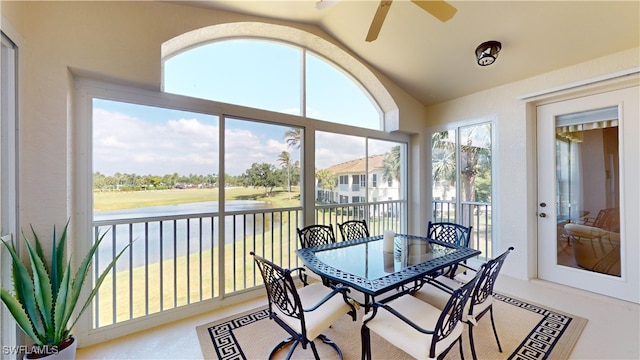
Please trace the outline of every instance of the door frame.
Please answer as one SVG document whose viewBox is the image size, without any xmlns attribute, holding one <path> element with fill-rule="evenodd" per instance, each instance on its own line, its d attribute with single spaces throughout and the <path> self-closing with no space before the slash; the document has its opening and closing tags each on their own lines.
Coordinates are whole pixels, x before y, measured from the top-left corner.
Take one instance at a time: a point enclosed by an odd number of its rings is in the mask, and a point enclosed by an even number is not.
<svg viewBox="0 0 640 360">
<path fill-rule="evenodd" d="M 634 145 L 631 136 L 637 136 L 639 126 L 638 119 L 626 119 L 632 126 L 625 128 L 625 120 L 621 120 L 621 125 L 619 129 L 620 147 L 621 180 L 620 184 L 621 196 L 621 236 L 623 240 L 621 251 L 622 274 L 620 278 L 555 265 L 552 269 L 545 268 L 543 256 L 549 256 L 551 246 L 541 243 L 538 236 L 548 236 L 549 232 L 541 235 L 540 220 L 537 216 L 542 210 L 539 206 L 540 201 L 538 191 L 539 179 L 541 168 L 536 167 L 536 192 L 534 198 L 536 209 L 536 227 L 535 244 L 531 249 L 537 253 L 537 260 L 535 265 L 538 278 L 629 301 L 640 303 L 639 274 L 638 261 L 633 261 L 633 254 L 639 253 L 638 242 L 633 241 L 633 234 L 639 233 L 638 222 L 633 220 L 640 216 L 637 205 L 640 201 L 640 197 L 637 190 L 632 189 L 631 179 L 638 179 L 639 164 L 635 163 L 633 152 L 638 152 L 637 140 Z M 635 91 L 636 101 L 638 92 L 638 79 L 637 71 L 633 77 L 596 87 L 590 90 L 567 92 L 561 96 L 552 97 L 529 103 L 533 108 L 532 119 L 534 124 L 535 144 L 535 160 L 542 149 L 538 149 L 538 106 L 549 106 L 558 108 L 566 104 L 589 100 L 598 99 L 609 94 L 621 94 L 626 91 Z M 602 104 L 625 106 L 622 100 L 614 103 L 608 100 Z M 555 214 L 551 214 L 547 221 L 555 220 Z M 547 203 L 553 201 L 553 209 L 555 209 L 555 199 L 550 199 Z M 628 134 L 623 138 L 630 131 L 634 131 L 634 135 Z"/>
</svg>

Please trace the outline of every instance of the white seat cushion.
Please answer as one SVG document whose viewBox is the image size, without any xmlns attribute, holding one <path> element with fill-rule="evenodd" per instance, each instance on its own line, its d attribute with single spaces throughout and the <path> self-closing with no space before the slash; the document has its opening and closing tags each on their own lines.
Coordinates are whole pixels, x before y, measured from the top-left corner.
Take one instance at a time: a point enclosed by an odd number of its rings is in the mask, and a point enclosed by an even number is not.
<svg viewBox="0 0 640 360">
<path fill-rule="evenodd" d="M 415 297 L 440 309 L 443 309 L 448 301 L 451 295 L 445 291 L 427 283 L 418 291 L 414 295 Z M 492 303 L 493 297 L 489 296 L 485 301 L 479 304 L 474 304 L 473 314 L 469 316 L 469 309 L 472 299 L 470 297 L 465 306 L 462 320 L 466 322 L 471 322 L 475 325 L 476 324 L 477 316 L 489 307 Z M 457 281 L 444 276 L 440 276 L 435 279 L 439 282 L 442 283 L 455 290 L 465 285 Z"/>
<path fill-rule="evenodd" d="M 344 300 L 342 294 L 336 294 L 329 300 L 313 311 L 304 313 L 307 333 L 307 339 L 313 340 L 341 317 L 348 313 L 351 308 Z M 314 283 L 297 290 L 304 309 L 308 309 L 316 304 L 333 290 L 320 283 Z M 294 330 L 299 333 L 302 333 L 301 324 L 300 320 L 284 314 L 274 306 L 273 311 Z"/>
<path fill-rule="evenodd" d="M 429 352 L 432 340 L 432 335 L 419 332 L 412 327 L 383 308 L 379 308 L 376 316 L 366 324 L 369 329 L 382 337 L 386 340 L 407 353 L 417 359 L 429 359 Z M 412 296 L 401 296 L 387 304 L 395 309 L 422 328 L 430 330 L 434 329 L 438 319 L 442 311 L 435 307 Z M 455 341 L 461 336 L 463 329 L 463 324 L 460 321 L 449 336 L 436 345 L 436 357 L 450 346 Z"/>
<path fill-rule="evenodd" d="M 449 300 L 451 296 L 451 294 L 428 283 L 425 283 L 414 295 L 415 297 L 432 305 L 439 309 L 443 309 Z M 459 288 L 463 285 L 456 281 L 445 276 L 438 276 L 435 280 L 449 287 L 454 290 Z M 465 313 L 467 312 L 465 308 Z"/>
</svg>

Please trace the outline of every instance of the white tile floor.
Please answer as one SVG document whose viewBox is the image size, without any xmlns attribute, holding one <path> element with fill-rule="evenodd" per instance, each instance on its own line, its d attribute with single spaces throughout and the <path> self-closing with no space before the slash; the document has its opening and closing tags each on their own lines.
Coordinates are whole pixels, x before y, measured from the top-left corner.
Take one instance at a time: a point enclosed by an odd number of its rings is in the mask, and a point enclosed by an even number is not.
<svg viewBox="0 0 640 360">
<path fill-rule="evenodd" d="M 496 291 L 501 292 L 583 317 L 588 319 L 588 323 L 572 354 L 570 359 L 640 359 L 640 305 L 630 303 L 538 280 L 527 281 L 501 276 L 496 285 Z M 140 333 L 90 347 L 78 349 L 77 359 L 203 359 L 195 330 L 196 326 L 253 308 L 266 302 L 265 297 L 253 300 L 212 312 L 168 324 Z"/>
</svg>

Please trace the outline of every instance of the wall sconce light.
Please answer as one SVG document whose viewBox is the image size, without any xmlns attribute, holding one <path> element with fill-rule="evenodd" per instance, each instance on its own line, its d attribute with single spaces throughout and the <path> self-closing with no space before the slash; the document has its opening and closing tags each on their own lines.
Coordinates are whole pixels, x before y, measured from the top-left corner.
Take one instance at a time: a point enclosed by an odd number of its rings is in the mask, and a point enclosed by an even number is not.
<svg viewBox="0 0 640 360">
<path fill-rule="evenodd" d="M 496 59 L 501 48 L 501 43 L 497 41 L 488 41 L 481 44 L 477 47 L 475 51 L 478 65 L 483 66 L 487 66 L 492 64 Z"/>
</svg>

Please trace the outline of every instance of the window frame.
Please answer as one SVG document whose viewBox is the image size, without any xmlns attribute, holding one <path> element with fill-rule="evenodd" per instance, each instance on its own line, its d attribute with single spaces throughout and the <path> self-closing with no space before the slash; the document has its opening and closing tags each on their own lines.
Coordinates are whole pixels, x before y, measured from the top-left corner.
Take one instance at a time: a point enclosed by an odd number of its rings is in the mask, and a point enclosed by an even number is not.
<svg viewBox="0 0 640 360">
<path fill-rule="evenodd" d="M 10 47 L 13 53 L 6 54 L 8 59 L 4 59 L 5 54 L 2 54 L 0 73 L 2 80 L 0 87 L 0 158 L 0 235 L 11 234 L 15 240 L 19 235 L 20 223 L 18 215 L 19 203 L 19 108 L 21 89 L 22 60 L 20 54 L 20 49 L 24 41 L 3 16 L 2 19 L 0 33 L 3 52 Z M 16 346 L 21 333 L 15 325 L 6 307 L 2 306 L 0 310 L 0 323 L 1 327 L 0 336 L 3 340 L 3 345 Z M 0 251 L 2 258 L 0 283 L 9 289 L 13 281 L 11 277 L 10 256 L 7 251 Z"/>
<path fill-rule="evenodd" d="M 212 25 L 195 29 L 177 36 L 164 42 L 161 47 L 161 62 L 175 55 L 204 43 L 235 38 L 254 38 L 298 45 L 317 56 L 327 59 L 351 76 L 372 98 L 379 107 L 382 114 L 383 122 L 382 131 L 389 133 L 399 130 L 399 108 L 394 99 L 376 74 L 360 60 L 345 52 L 343 48 L 318 36 L 296 28 L 260 22 L 234 22 Z"/>
<path fill-rule="evenodd" d="M 447 131 L 453 131 L 455 135 L 456 147 L 455 146 L 456 162 L 456 193 L 460 193 L 461 189 L 460 170 L 460 149 L 459 145 L 460 137 L 460 129 L 478 125 L 489 124 L 491 128 L 490 136 L 492 157 L 490 175 L 491 173 L 491 201 L 489 202 L 490 212 L 489 216 L 493 229 L 497 228 L 499 210 L 496 205 L 497 195 L 496 189 L 499 188 L 497 175 L 499 163 L 498 155 L 498 147 L 496 131 L 498 119 L 496 115 L 489 115 L 484 117 L 473 119 L 449 123 L 441 126 L 427 128 L 426 137 L 428 143 L 427 147 L 427 153 L 425 157 L 427 164 L 426 169 L 428 176 L 432 179 L 433 174 L 432 159 L 432 140 L 435 133 Z M 494 250 L 499 248 L 499 240 L 496 231 L 491 231 L 491 236 L 487 241 L 492 245 L 485 251 L 483 251 L 482 258 L 487 259 L 491 258 L 495 255 Z M 434 200 L 433 187 L 433 181 L 426 183 L 426 186 L 431 186 L 426 191 L 429 199 L 427 212 L 431 217 L 435 216 L 433 209 Z M 455 201 L 455 213 L 460 214 L 462 208 L 460 196 L 456 196 Z M 474 227 L 473 232 L 477 234 L 480 230 Z M 472 258 L 472 262 L 477 260 Z"/>
<path fill-rule="evenodd" d="M 337 44 L 305 31 L 291 27 L 257 22 L 231 22 L 195 29 L 177 36 L 163 43 L 160 50 L 162 67 L 164 59 L 201 43 L 236 37 L 253 37 L 303 46 L 306 50 L 331 61 L 349 74 L 364 88 L 383 112 L 383 130 L 375 130 L 322 121 L 303 116 L 299 116 L 165 93 L 148 88 L 136 87 L 125 79 L 119 81 L 106 76 L 86 74 L 74 77 L 71 125 L 73 136 L 69 145 L 69 161 L 72 166 L 70 170 L 69 189 L 73 189 L 73 195 L 70 200 L 71 226 L 70 230 L 77 239 L 93 239 L 92 226 L 92 159 L 91 105 L 93 97 L 109 100 L 131 102 L 140 104 L 230 117 L 298 127 L 304 129 L 302 158 L 300 162 L 302 170 L 301 197 L 305 224 L 313 224 L 315 212 L 315 133 L 321 131 L 403 143 L 408 154 L 411 137 L 408 133 L 399 131 L 399 108 L 391 95 L 379 78 L 367 65 L 347 52 Z M 261 290 L 257 288 L 243 293 L 233 299 L 224 296 L 171 311 L 137 319 L 133 322 L 119 323 L 107 328 L 92 330 L 92 312 L 87 312 L 77 323 L 76 332 L 82 335 L 81 343 L 90 344 L 159 325 L 243 300 Z M 404 220 L 404 230 L 410 220 L 407 211 L 407 196 L 409 183 L 405 181 L 402 185 Z M 76 241 L 73 245 L 73 254 L 85 254 L 90 245 L 87 241 Z M 410 159 L 406 155 L 402 177 L 406 178 L 406 172 Z M 219 172 L 224 173 L 224 159 L 221 159 Z M 87 296 L 88 289 L 84 289 L 82 296 Z M 220 156 L 224 158 L 224 151 L 220 151 Z"/>
<path fill-rule="evenodd" d="M 315 177 L 314 142 L 315 132 L 320 131 L 382 139 L 403 143 L 408 146 L 410 136 L 403 134 L 388 134 L 381 131 L 359 128 L 263 110 L 164 93 L 147 89 L 135 88 L 127 84 L 114 83 L 87 77 L 76 77 L 75 82 L 73 125 L 75 134 L 71 154 L 74 167 L 71 183 L 75 195 L 71 205 L 72 211 L 71 229 L 78 238 L 92 239 L 92 211 L 93 207 L 92 188 L 92 99 L 97 98 L 186 111 L 192 111 L 211 115 L 283 125 L 301 127 L 304 131 L 303 148 L 301 193 L 304 223 L 312 223 L 315 211 Z M 200 313 L 195 305 L 136 319 L 131 324 L 127 322 L 111 325 L 106 328 L 92 329 L 93 316 L 85 316 L 77 322 L 78 333 L 85 334 L 87 342 L 91 343 L 93 338 L 121 336 L 123 329 L 139 329 L 140 324 L 144 323 L 145 327 L 159 325 L 169 320 Z M 81 241 L 74 244 L 74 254 L 86 253 L 91 244 Z M 220 307 L 229 302 L 222 297 L 206 300 L 209 306 Z M 224 147 L 220 151 L 220 173 L 224 173 Z"/>
</svg>

